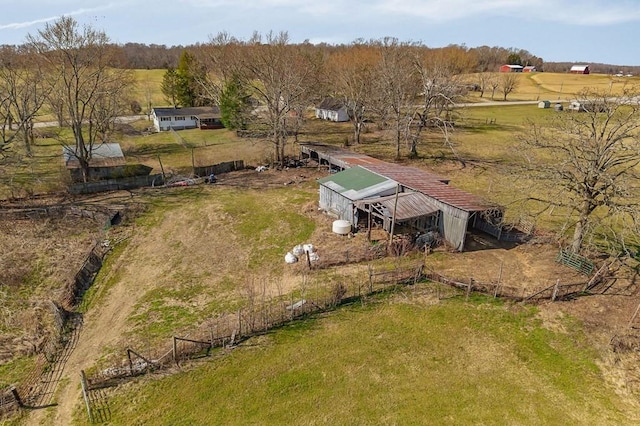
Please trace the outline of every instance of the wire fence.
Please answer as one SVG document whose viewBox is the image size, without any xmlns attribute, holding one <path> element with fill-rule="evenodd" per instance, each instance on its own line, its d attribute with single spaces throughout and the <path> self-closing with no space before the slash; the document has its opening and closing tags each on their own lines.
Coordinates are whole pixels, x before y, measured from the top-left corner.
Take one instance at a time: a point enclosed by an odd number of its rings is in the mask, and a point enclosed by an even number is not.
<svg viewBox="0 0 640 426">
<path fill-rule="evenodd" d="M 395 267 L 389 270 L 377 270 L 369 265 L 367 272 L 368 281 L 342 280 L 326 284 L 320 280 L 312 282 L 308 276 L 303 276 L 301 286 L 304 290 L 295 297 L 291 294 L 267 298 L 260 293 L 248 297 L 247 304 L 236 312 L 209 319 L 186 336 L 173 336 L 169 345 L 150 354 L 143 355 L 138 351 L 128 347 L 125 351 L 126 357 L 118 364 L 87 375 L 88 388 L 91 390 L 119 384 L 132 378 L 149 372 L 172 367 L 183 361 L 212 355 L 216 348 L 230 348 L 251 337 L 262 334 L 296 320 L 317 313 L 332 309 L 339 305 L 359 300 L 376 293 L 390 290 L 399 285 L 413 284 L 423 279 L 423 261 L 406 266 Z"/>
<path fill-rule="evenodd" d="M 142 351 L 129 347 L 125 348 L 123 359 L 113 365 L 87 373 L 83 371 L 83 388 L 89 416 L 104 419 L 110 414 L 102 389 L 117 386 L 149 372 L 171 369 L 187 361 L 219 354 L 254 336 L 260 335 L 299 319 L 330 310 L 340 305 L 358 301 L 364 304 L 368 298 L 378 293 L 410 288 L 416 283 L 426 281 L 438 284 L 437 291 L 440 298 L 440 284 L 455 290 L 453 295 L 466 295 L 466 299 L 473 293 L 525 303 L 563 300 L 600 291 L 605 288 L 607 279 L 602 268 L 591 278 L 582 282 L 561 284 L 559 279 L 553 284 L 526 294 L 526 289 L 507 285 L 499 282 L 487 283 L 475 280 L 446 277 L 432 270 L 426 270 L 423 260 L 401 262 L 398 257 L 394 266 L 374 267 L 371 261 L 389 254 L 385 246 L 368 246 L 360 249 L 333 253 L 328 257 L 312 263 L 307 256 L 307 264 L 302 263 L 303 272 L 298 290 L 270 297 L 254 288 L 246 292 L 244 306 L 236 311 L 208 319 L 184 336 L 173 336 L 166 346 Z M 46 394 L 39 385 L 44 381 L 53 381 L 46 376 L 54 363 L 64 359 L 64 353 L 73 347 L 69 334 L 80 328 L 76 325 L 69 328 L 69 311 L 60 308 L 61 333 L 49 356 L 41 355 L 31 373 L 20 386 L 0 392 L 0 415 L 15 412 L 21 408 L 46 403 L 43 398 L 36 400 L 34 396 Z M 82 295 L 78 291 L 91 282 L 106 249 L 96 244 L 83 266 L 88 271 L 78 273 L 74 291 L 68 292 L 65 305 L 72 308 Z M 347 278 L 329 280 L 313 271 L 355 262 L 364 262 L 361 266 L 366 270 L 359 279 Z"/>
</svg>

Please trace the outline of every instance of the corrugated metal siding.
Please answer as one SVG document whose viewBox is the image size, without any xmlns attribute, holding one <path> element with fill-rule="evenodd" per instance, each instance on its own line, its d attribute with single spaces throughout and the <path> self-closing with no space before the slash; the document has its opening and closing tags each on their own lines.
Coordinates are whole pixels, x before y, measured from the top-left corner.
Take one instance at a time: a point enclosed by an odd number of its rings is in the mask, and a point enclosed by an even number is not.
<svg viewBox="0 0 640 426">
<path fill-rule="evenodd" d="M 465 240 L 467 228 L 467 224 L 469 219 L 469 212 L 457 208 L 440 202 L 440 209 L 443 213 L 441 216 L 441 221 L 439 225 L 440 232 L 444 239 L 454 246 L 456 250 L 461 251 L 464 249 Z"/>
<path fill-rule="evenodd" d="M 318 144 L 308 144 L 300 149 L 309 155 L 313 152 L 331 164 L 340 164 L 340 167 L 350 167 L 359 166 L 396 182 L 402 186 L 421 193 L 428 197 L 437 208 L 441 211 L 439 227 L 442 236 L 459 251 L 463 250 L 469 221 L 473 212 L 482 212 L 494 209 L 502 211 L 502 207 L 486 201 L 480 197 L 448 185 L 448 180 L 436 175 L 414 167 L 408 167 L 382 161 L 365 155 L 352 152 L 338 147 Z"/>
<path fill-rule="evenodd" d="M 340 219 L 348 220 L 350 222 L 355 225 L 356 224 L 354 216 L 352 201 L 327 187 L 320 185 L 320 208 L 326 211 L 334 214 Z"/>
</svg>

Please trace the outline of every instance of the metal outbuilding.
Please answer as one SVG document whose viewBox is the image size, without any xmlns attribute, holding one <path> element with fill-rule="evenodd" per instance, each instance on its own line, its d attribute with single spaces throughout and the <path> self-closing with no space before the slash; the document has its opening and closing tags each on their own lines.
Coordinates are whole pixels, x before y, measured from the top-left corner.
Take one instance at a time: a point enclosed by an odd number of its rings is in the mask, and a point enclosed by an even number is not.
<svg viewBox="0 0 640 426">
<path fill-rule="evenodd" d="M 422 233 L 428 231 L 434 230 L 438 228 L 439 209 L 433 204 L 427 196 L 418 192 L 409 191 L 383 197 L 371 198 L 358 201 L 355 204 L 358 209 L 365 212 L 372 217 L 372 219 L 382 223 L 382 228 L 388 232 L 392 232 L 392 223 L 395 222 L 398 226 L 410 231 Z"/>
<path fill-rule="evenodd" d="M 355 227 L 358 223 L 358 213 L 355 207 L 355 202 L 366 198 L 371 198 L 394 194 L 398 185 L 395 181 L 360 167 L 356 166 L 317 180 L 320 185 L 320 208 L 340 219 L 350 221 Z"/>
<path fill-rule="evenodd" d="M 337 147 L 317 144 L 304 144 L 302 153 L 310 158 L 321 159 L 332 168 L 337 164 L 346 169 L 342 172 L 320 179 L 320 207 L 356 224 L 358 223 L 358 210 L 372 213 L 377 204 L 381 211 L 389 206 L 389 199 L 381 199 L 393 194 L 418 193 L 423 196 L 405 199 L 420 204 L 418 216 L 428 217 L 438 210 L 437 227 L 442 237 L 458 251 L 464 250 L 467 231 L 477 229 L 499 238 L 502 230 L 503 207 L 486 201 L 480 197 L 448 185 L 448 180 L 418 168 L 389 163 Z M 397 215 L 400 208 L 396 206 L 396 220 L 401 216 Z M 404 206 L 400 200 L 400 194 L 398 198 L 399 205 Z"/>
</svg>

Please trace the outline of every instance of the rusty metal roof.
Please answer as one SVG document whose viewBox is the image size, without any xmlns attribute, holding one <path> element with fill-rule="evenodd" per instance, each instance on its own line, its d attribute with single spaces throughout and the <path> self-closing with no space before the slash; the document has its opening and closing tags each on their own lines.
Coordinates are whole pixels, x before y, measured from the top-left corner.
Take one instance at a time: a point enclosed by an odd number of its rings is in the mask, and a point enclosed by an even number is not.
<svg viewBox="0 0 640 426">
<path fill-rule="evenodd" d="M 496 208 L 495 204 L 490 203 L 478 196 L 451 186 L 436 179 L 438 177 L 430 173 L 414 167 L 408 167 L 391 163 L 385 163 L 381 164 L 372 164 L 363 167 L 394 180 L 406 187 L 424 194 L 439 201 L 461 209 L 467 211 L 484 211 L 491 208 Z"/>
<path fill-rule="evenodd" d="M 439 210 L 432 202 L 430 198 L 423 194 L 418 192 L 405 192 L 398 194 L 397 201 L 397 205 L 395 195 L 381 197 L 363 200 L 356 202 L 356 206 L 360 208 L 364 208 L 364 204 L 370 204 L 377 203 L 382 205 L 386 210 L 388 217 L 394 217 L 393 212 L 395 207 L 395 216 L 396 220 L 401 221 L 409 219 L 437 214 Z"/>
<path fill-rule="evenodd" d="M 300 145 L 303 152 L 315 151 L 320 156 L 335 164 L 345 167 L 360 166 L 370 171 L 391 179 L 408 188 L 426 195 L 441 202 L 466 211 L 484 211 L 498 206 L 485 200 L 478 196 L 448 185 L 449 180 L 430 172 L 414 167 L 400 165 L 383 161 L 364 154 L 356 153 L 338 146 L 308 143 Z"/>
</svg>

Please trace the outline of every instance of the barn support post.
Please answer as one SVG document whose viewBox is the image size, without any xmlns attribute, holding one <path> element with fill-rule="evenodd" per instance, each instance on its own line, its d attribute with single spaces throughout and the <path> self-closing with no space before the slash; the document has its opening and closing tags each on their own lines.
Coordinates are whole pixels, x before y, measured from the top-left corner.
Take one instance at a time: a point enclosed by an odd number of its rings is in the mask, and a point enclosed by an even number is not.
<svg viewBox="0 0 640 426">
<path fill-rule="evenodd" d="M 372 216 L 372 205 L 371 203 L 369 204 L 368 215 L 367 235 L 367 241 L 371 242 L 371 236 Z"/>
<path fill-rule="evenodd" d="M 396 217 L 396 213 L 398 200 L 398 196 L 400 188 L 400 184 L 397 184 L 396 187 L 394 205 L 390 230 L 390 233 L 389 244 L 391 248 L 391 246 L 393 242 L 395 223 Z"/>
</svg>

